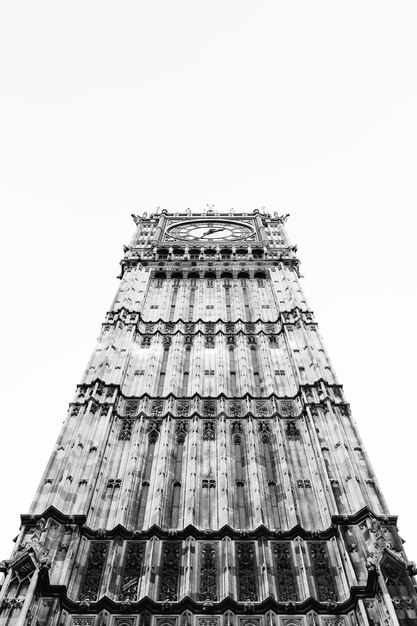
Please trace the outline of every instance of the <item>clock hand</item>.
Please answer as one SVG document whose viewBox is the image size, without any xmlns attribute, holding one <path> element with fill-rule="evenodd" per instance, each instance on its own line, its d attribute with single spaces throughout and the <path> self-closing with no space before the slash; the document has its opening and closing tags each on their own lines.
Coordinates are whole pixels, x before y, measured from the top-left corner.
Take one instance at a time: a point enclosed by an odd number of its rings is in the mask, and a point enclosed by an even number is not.
<svg viewBox="0 0 417 626">
<path fill-rule="evenodd" d="M 224 228 L 216 229 L 212 228 L 207 231 L 208 232 L 203 233 L 203 236 L 214 233 L 219 232 L 220 232 L 225 229 Z"/>
</svg>

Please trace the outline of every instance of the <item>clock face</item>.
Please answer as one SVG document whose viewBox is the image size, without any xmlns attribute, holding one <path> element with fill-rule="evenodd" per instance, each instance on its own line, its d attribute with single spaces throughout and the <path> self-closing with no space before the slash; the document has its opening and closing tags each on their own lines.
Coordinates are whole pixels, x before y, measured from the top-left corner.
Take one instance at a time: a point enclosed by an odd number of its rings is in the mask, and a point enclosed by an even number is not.
<svg viewBox="0 0 417 626">
<path fill-rule="evenodd" d="M 231 241 L 249 238 L 254 234 L 254 230 L 249 226 L 231 222 L 213 221 L 196 221 L 186 223 L 178 224 L 168 229 L 168 235 L 173 238 L 190 241 L 195 240 L 213 241 L 222 240 L 227 240 Z"/>
</svg>

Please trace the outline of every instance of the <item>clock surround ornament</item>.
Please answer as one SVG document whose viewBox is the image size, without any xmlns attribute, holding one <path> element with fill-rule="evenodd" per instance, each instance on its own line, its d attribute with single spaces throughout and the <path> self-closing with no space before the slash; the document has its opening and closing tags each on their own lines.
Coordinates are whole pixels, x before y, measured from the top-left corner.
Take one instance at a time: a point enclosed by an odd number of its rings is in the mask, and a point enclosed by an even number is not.
<svg viewBox="0 0 417 626">
<path fill-rule="evenodd" d="M 186 241 L 203 241 L 207 242 L 228 241 L 237 241 L 252 238 L 255 233 L 254 228 L 247 224 L 243 224 L 232 221 L 218 220 L 195 220 L 187 222 L 176 223 L 167 229 L 166 234 L 168 238 Z"/>
</svg>

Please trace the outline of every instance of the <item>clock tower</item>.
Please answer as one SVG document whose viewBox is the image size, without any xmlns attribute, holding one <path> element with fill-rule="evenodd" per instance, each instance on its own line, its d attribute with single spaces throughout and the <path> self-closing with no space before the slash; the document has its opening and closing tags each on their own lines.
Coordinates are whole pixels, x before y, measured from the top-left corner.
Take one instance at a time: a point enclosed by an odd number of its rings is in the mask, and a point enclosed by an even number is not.
<svg viewBox="0 0 417 626">
<path fill-rule="evenodd" d="M 121 263 L 120 286 L 104 320 L 96 346 L 78 386 L 59 437 L 28 513 L 21 516 L 21 526 L 11 558 L 0 563 L 3 576 L 0 592 L 0 626 L 417 626 L 417 608 L 414 584 L 415 565 L 406 558 L 394 515 L 390 514 L 360 438 L 346 398 L 329 359 L 314 315 L 301 286 L 298 259 L 284 229 L 286 216 L 259 212 L 220 214 L 208 209 L 205 213 L 166 213 L 133 215 L 137 229 Z"/>
</svg>

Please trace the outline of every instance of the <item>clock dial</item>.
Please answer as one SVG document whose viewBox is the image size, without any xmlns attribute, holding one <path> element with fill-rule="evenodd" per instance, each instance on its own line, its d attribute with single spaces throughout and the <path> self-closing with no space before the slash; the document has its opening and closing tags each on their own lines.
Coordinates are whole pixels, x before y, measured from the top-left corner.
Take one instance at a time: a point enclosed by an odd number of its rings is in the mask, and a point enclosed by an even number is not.
<svg viewBox="0 0 417 626">
<path fill-rule="evenodd" d="M 232 241 L 251 237 L 255 231 L 249 226 L 231 222 L 211 221 L 196 221 L 186 223 L 178 224 L 168 229 L 168 235 L 173 238 L 191 241 L 194 240 L 213 241 L 228 240 Z"/>
</svg>

